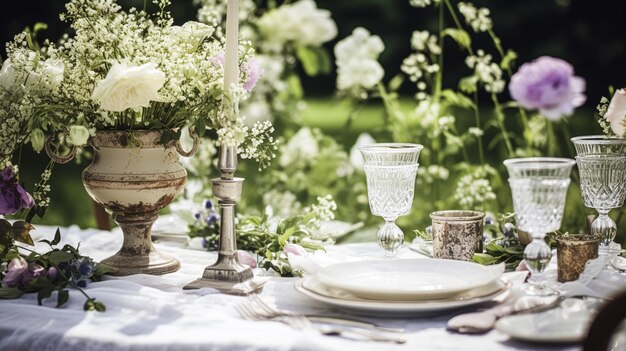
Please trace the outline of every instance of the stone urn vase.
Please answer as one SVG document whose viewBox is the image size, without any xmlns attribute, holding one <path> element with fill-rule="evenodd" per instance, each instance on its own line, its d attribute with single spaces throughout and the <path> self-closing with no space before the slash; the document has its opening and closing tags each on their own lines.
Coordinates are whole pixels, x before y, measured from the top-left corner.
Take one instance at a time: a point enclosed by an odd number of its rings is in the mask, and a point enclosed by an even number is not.
<svg viewBox="0 0 626 351">
<path fill-rule="evenodd" d="M 149 274 L 164 274 L 176 271 L 181 267 L 179 261 L 175 258 L 156 250 L 151 241 L 151 228 L 158 216 L 157 212 L 170 204 L 182 191 L 186 182 L 187 172 L 179 162 L 179 155 L 190 156 L 195 152 L 198 138 L 194 135 L 194 147 L 189 153 L 182 150 L 179 142 L 173 142 L 166 146 L 161 143 L 161 131 L 98 131 L 90 141 L 95 152 L 92 164 L 83 171 L 82 178 L 86 190 L 92 199 L 110 212 L 114 220 L 123 230 L 123 243 L 121 249 L 115 254 L 102 262 L 114 268 L 112 275 Z"/>
</svg>

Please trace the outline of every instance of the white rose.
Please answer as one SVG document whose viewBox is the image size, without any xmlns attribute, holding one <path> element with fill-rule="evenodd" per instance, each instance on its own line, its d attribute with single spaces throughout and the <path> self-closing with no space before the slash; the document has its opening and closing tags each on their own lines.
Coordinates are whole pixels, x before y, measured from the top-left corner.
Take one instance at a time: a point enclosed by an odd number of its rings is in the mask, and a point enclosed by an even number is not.
<svg viewBox="0 0 626 351">
<path fill-rule="evenodd" d="M 338 64 L 355 59 L 364 59 L 364 58 L 376 60 L 384 50 L 384 44 L 381 38 L 376 35 L 371 35 L 367 29 L 360 27 L 356 27 L 350 36 L 338 42 L 334 49 L 335 56 Z"/>
<path fill-rule="evenodd" d="M 620 89 L 615 93 L 605 114 L 604 117 L 610 123 L 612 131 L 618 136 L 622 137 L 626 136 L 626 93 L 626 89 Z"/>
<path fill-rule="evenodd" d="M 4 89 L 8 91 L 12 91 L 15 85 L 17 79 L 17 73 L 15 69 L 12 64 L 10 59 L 6 59 L 3 64 L 0 70 L 0 84 Z"/>
<path fill-rule="evenodd" d="M 334 21 L 332 20 L 330 11 L 317 8 L 315 1 L 311 0 L 302 0 L 295 3 L 281 6 L 267 13 L 260 18 L 258 22 L 259 29 L 261 33 L 267 40 L 267 49 L 275 51 L 280 51 L 286 42 L 291 42 L 296 46 L 319 46 L 328 41 L 334 39 L 337 34 L 337 27 Z"/>
<path fill-rule="evenodd" d="M 189 21 L 180 26 L 174 26 L 170 27 L 170 29 L 174 35 L 180 39 L 181 41 L 190 43 L 196 45 L 206 38 L 211 36 L 214 33 L 215 29 L 214 27 L 207 25 L 203 23 L 193 21 Z"/>
<path fill-rule="evenodd" d="M 63 80 L 64 72 L 65 67 L 63 61 L 56 59 L 47 59 L 44 63 L 44 75 L 49 86 L 47 87 L 54 89 L 58 87 Z"/>
<path fill-rule="evenodd" d="M 364 161 L 363 157 L 361 153 L 358 148 L 365 145 L 370 145 L 376 143 L 375 139 L 371 135 L 367 133 L 361 133 L 358 137 L 354 145 L 350 151 L 350 161 L 354 168 L 359 170 L 363 170 Z"/>
<path fill-rule="evenodd" d="M 107 111 L 120 112 L 130 108 L 148 107 L 151 101 L 158 101 L 159 97 L 158 92 L 164 85 L 166 78 L 165 74 L 157 68 L 156 64 L 152 63 L 144 64 L 140 66 L 133 66 L 123 62 L 114 64 L 109 71 L 106 77 L 98 83 L 92 94 L 91 98 L 96 101 L 99 101 L 102 109 Z"/>
<path fill-rule="evenodd" d="M 354 87 L 362 87 L 366 89 L 371 89 L 382 80 L 384 74 L 384 70 L 380 64 L 376 60 L 366 59 L 361 59 L 359 60 L 351 60 L 339 66 L 337 72 L 338 76 L 337 81 L 337 87 L 341 90 L 345 90 Z"/>
</svg>

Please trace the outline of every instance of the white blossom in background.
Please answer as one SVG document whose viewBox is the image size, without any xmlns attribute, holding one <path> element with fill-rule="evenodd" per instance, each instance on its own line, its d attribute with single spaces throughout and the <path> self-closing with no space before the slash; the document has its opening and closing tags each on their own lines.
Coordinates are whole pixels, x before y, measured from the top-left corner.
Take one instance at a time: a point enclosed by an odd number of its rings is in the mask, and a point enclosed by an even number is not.
<svg viewBox="0 0 626 351">
<path fill-rule="evenodd" d="M 424 30 L 425 31 L 414 31 L 411 38 L 411 44 L 412 48 L 418 51 L 427 51 L 431 53 L 436 55 L 441 54 L 441 48 L 438 43 L 438 37 L 432 34 L 428 31 Z"/>
<path fill-rule="evenodd" d="M 335 38 L 337 34 L 337 27 L 334 21 L 332 20 L 330 11 L 322 9 L 318 9 L 314 0 L 301 0 L 290 4 L 286 4 L 268 12 L 260 18 L 257 23 L 260 33 L 264 37 L 267 48 L 273 51 L 281 51 L 286 43 L 291 43 L 295 46 L 318 46 Z"/>
<path fill-rule="evenodd" d="M 429 6 L 434 3 L 435 4 L 439 3 L 442 0 L 409 0 L 410 5 L 414 7 L 423 8 Z"/>
<path fill-rule="evenodd" d="M 460 2 L 458 5 L 458 9 L 464 17 L 467 24 L 469 24 L 475 32 L 485 32 L 491 30 L 493 27 L 493 23 L 490 17 L 490 10 L 487 8 L 476 8 L 472 3 L 468 3 Z"/>
<path fill-rule="evenodd" d="M 307 127 L 303 127 L 295 134 L 291 138 L 285 146 L 281 148 L 282 153 L 279 160 L 279 164 L 283 167 L 287 167 L 291 164 L 299 160 L 313 160 L 319 153 L 319 146 L 317 141 L 311 130 Z"/>
<path fill-rule="evenodd" d="M 100 103 L 101 108 L 108 111 L 120 112 L 130 108 L 134 109 L 142 107 L 150 107 L 150 102 L 160 100 L 158 92 L 164 85 L 166 78 L 165 74 L 153 63 L 149 63 L 138 66 L 130 65 L 125 62 L 120 63 L 115 63 L 111 68 L 104 79 L 100 81 L 92 93 L 91 97 Z"/>
<path fill-rule="evenodd" d="M 436 165 L 431 165 L 427 167 L 422 167 L 418 173 L 418 179 L 428 184 L 434 183 L 435 181 L 446 180 L 448 179 L 450 174 L 448 169 L 442 166 Z"/>
<path fill-rule="evenodd" d="M 432 82 L 433 78 L 440 69 L 439 65 L 436 61 L 437 55 L 441 54 L 441 48 L 438 43 L 438 37 L 427 31 L 414 31 L 411 40 L 411 46 L 416 51 L 403 60 L 401 67 L 402 72 L 406 74 L 411 82 L 415 83 L 418 90 L 416 95 L 416 99 L 423 100 L 428 98 L 426 91 L 428 87 L 428 82 Z"/>
<path fill-rule="evenodd" d="M 302 209 L 302 205 L 297 199 L 296 195 L 289 191 L 281 191 L 273 189 L 263 194 L 263 203 L 273 211 L 273 216 L 281 218 L 286 218 L 294 215 L 300 213 Z"/>
<path fill-rule="evenodd" d="M 454 197 L 459 203 L 461 207 L 469 209 L 479 209 L 483 207 L 485 203 L 496 199 L 496 196 L 490 182 L 487 177 L 492 174 L 496 174 L 496 170 L 488 166 L 483 166 L 485 167 L 478 168 L 461 177 L 458 182 Z"/>
<path fill-rule="evenodd" d="M 498 64 L 492 61 L 492 56 L 486 53 L 482 50 L 478 50 L 476 55 L 471 55 L 466 58 L 466 65 L 470 68 L 474 70 L 476 79 L 484 85 L 485 89 L 488 93 L 493 93 L 497 94 L 502 92 L 504 90 L 506 83 L 504 79 L 502 70 Z"/>
<path fill-rule="evenodd" d="M 337 209 L 337 204 L 333 199 L 331 195 L 327 195 L 323 197 L 321 196 L 317 197 L 317 203 L 313 204 L 309 207 L 305 208 L 305 212 L 310 212 L 315 214 L 317 218 L 320 222 L 334 220 L 336 215 L 334 213 Z"/>
<path fill-rule="evenodd" d="M 359 171 L 363 172 L 364 159 L 360 151 L 359 152 L 359 147 L 376 143 L 376 140 L 368 133 L 361 133 L 358 137 L 355 143 L 351 148 L 349 158 L 350 158 L 350 162 L 355 169 Z"/>
<path fill-rule="evenodd" d="M 376 35 L 370 35 L 370 32 L 364 28 L 358 26 L 351 35 L 337 43 L 334 49 L 336 59 L 337 71 L 337 88 L 342 91 L 348 91 L 359 92 L 372 89 L 381 81 L 384 75 L 384 69 L 377 60 L 384 49 L 384 45 L 380 37 Z"/>
</svg>

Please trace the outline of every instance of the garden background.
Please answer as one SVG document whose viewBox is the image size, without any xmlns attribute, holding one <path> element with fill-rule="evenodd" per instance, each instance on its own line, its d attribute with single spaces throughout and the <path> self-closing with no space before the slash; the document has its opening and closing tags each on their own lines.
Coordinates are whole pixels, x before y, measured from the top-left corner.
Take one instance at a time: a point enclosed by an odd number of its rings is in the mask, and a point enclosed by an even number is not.
<svg viewBox="0 0 626 351">
<path fill-rule="evenodd" d="M 599 134 L 601 130 L 595 119 L 595 106 L 602 96 L 608 96 L 607 86 L 626 87 L 626 42 L 621 28 L 626 7 L 625 2 L 613 0 L 556 0 L 492 1 L 475 1 L 475 5 L 489 7 L 497 31 L 505 46 L 513 48 L 518 54 L 518 65 L 542 55 L 560 57 L 572 63 L 578 75 L 587 80 L 587 103 L 564 123 L 569 123 L 572 135 Z M 386 47 L 380 60 L 385 70 L 386 81 L 399 73 L 401 61 L 411 53 L 410 40 L 412 31 L 419 29 L 436 30 L 437 12 L 433 9 L 418 9 L 410 6 L 408 1 L 369 0 L 347 1 L 317 0 L 318 7 L 330 10 L 338 26 L 338 37 L 326 45 L 330 52 L 337 41 L 349 35 L 355 27 L 361 26 L 382 37 Z M 379 101 L 369 103 L 359 112 L 349 130 L 343 128 L 350 112 L 349 106 L 334 97 L 336 75 L 332 72 L 327 75 L 312 77 L 301 75 L 307 103 L 303 118 L 304 125 L 318 127 L 334 138 L 347 150 L 353 145 L 359 133 L 376 129 L 385 121 L 383 104 Z M 64 226 L 74 224 L 84 227 L 95 225 L 91 203 L 80 181 L 80 173 L 85 166 L 84 160 L 82 164 L 74 164 L 56 168 L 52 180 L 52 206 L 44 219 L 46 223 Z M 0 14 L 0 39 L 5 43 L 23 29 L 37 22 L 48 23 L 48 28 L 40 37 L 55 40 L 66 30 L 67 25 L 58 19 L 58 14 L 63 11 L 64 1 L 34 0 L 6 2 Z M 36 177 L 46 165 L 46 157 L 25 149 L 22 155 L 22 177 L 29 187 L 36 181 Z M 172 9 L 177 24 L 196 18 L 197 9 L 192 0 L 175 0 Z M 447 50 L 445 60 L 446 79 L 451 79 L 448 85 L 454 85 L 455 71 L 463 69 L 463 57 L 452 50 Z M 612 217 L 618 220 L 618 242 L 626 243 L 626 215 L 623 208 L 611 212 Z M 402 105 L 409 109 L 412 93 L 408 86 L 400 89 Z M 561 145 L 558 156 L 573 157 L 571 145 Z M 583 207 L 579 196 L 569 198 L 568 207 Z M 142 7 L 143 1 L 120 0 L 121 4 Z M 585 221 L 581 218 L 573 222 L 579 229 Z M 475 39 L 480 46 L 480 40 L 490 40 L 486 35 Z M 417 190 L 415 201 L 423 201 Z M 428 213 L 421 213 L 420 221 L 427 217 Z M 337 198 L 338 206 L 342 206 L 342 199 Z M 593 214 L 593 210 L 585 209 L 586 213 Z M 489 114 L 487 109 L 480 113 Z M 4 57 L 4 47 L 0 53 Z"/>
</svg>

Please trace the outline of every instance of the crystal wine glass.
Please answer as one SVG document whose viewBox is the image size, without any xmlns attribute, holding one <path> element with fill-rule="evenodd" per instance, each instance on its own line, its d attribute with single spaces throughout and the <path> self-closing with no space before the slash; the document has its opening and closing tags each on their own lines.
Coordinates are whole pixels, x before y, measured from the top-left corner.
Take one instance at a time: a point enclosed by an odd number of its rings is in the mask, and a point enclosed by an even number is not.
<svg viewBox="0 0 626 351">
<path fill-rule="evenodd" d="M 558 292 L 544 285 L 541 276 L 550 261 L 552 254 L 551 250 L 544 240 L 546 233 L 558 230 L 561 224 L 568 187 L 570 183 L 570 174 L 575 161 L 571 159 L 559 158 L 537 157 L 539 158 L 522 158 L 505 160 L 504 164 L 507 168 L 509 175 L 509 182 L 512 192 L 515 215 L 518 228 L 531 234 L 533 241 L 526 246 L 524 253 L 524 261 L 532 275 L 529 285 L 525 291 L 530 295 L 552 295 Z"/>
<path fill-rule="evenodd" d="M 608 215 L 611 209 L 623 206 L 626 195 L 626 139 L 602 136 L 583 136 L 570 139 L 575 145 L 577 153 L 576 161 L 578 166 L 584 205 L 595 209 L 599 215 L 593 222 L 591 226 L 591 234 L 601 237 L 601 249 L 608 249 L 617 232 L 617 225 Z"/>
<path fill-rule="evenodd" d="M 397 217 L 407 214 L 412 206 L 414 195 L 415 183 L 418 167 L 418 156 L 424 146 L 417 144 L 389 143 L 362 145 L 359 149 L 364 158 L 364 169 L 367 180 L 368 198 L 372 214 L 383 217 L 385 223 L 379 230 L 377 236 L 379 245 L 384 251 L 386 256 L 391 257 L 395 255 L 404 242 L 404 235 L 402 231 L 395 223 Z"/>
</svg>

